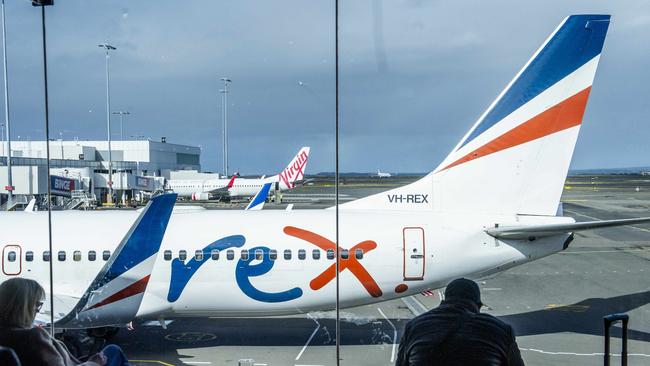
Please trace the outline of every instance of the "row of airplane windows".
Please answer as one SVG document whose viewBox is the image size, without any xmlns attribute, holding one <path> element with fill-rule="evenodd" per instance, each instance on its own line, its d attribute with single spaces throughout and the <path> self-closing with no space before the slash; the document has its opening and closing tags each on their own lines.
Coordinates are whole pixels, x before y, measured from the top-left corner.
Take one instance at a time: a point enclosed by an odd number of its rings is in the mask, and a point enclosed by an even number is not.
<svg viewBox="0 0 650 366">
<path fill-rule="evenodd" d="M 252 252 L 245 249 L 240 251 L 240 258 L 243 260 L 248 260 L 252 258 L 259 260 L 263 259 L 264 253 L 260 248 Z M 209 253 L 205 253 L 200 250 L 196 250 L 194 254 L 194 259 L 198 261 L 202 261 L 208 256 L 213 260 L 218 260 L 220 256 L 219 250 L 213 250 Z M 297 251 L 297 258 L 300 260 L 305 260 L 307 256 L 307 252 L 304 248 Z M 17 252 L 11 251 L 7 253 L 7 260 L 14 263 L 17 259 Z M 25 251 L 25 262 L 31 262 L 34 260 L 34 251 Z M 311 255 L 312 259 L 317 260 L 321 259 L 321 250 L 317 249 L 313 249 Z M 88 262 L 97 260 L 97 252 L 92 250 L 87 253 Z M 163 257 L 166 262 L 172 260 L 173 254 L 171 250 L 164 250 Z M 72 256 L 74 261 L 82 261 L 82 251 L 73 251 Z M 272 249 L 267 253 L 270 260 L 277 260 L 278 256 L 277 250 Z M 179 250 L 177 258 L 184 262 L 187 258 L 187 250 Z M 286 260 L 292 260 L 292 249 L 285 249 L 282 256 Z M 226 250 L 226 260 L 235 260 L 235 250 Z M 65 261 L 67 257 L 66 251 L 59 251 L 57 254 L 58 261 Z M 347 249 L 340 250 L 341 259 L 345 260 L 349 259 L 350 254 Z M 335 251 L 331 249 L 326 251 L 326 258 L 332 261 L 335 257 Z M 355 258 L 359 260 L 363 258 L 363 249 L 356 249 L 354 253 Z M 44 251 L 42 254 L 42 260 L 46 262 L 51 260 L 50 251 Z M 111 253 L 108 249 L 101 253 L 102 260 L 107 261 L 110 257 Z"/>
</svg>

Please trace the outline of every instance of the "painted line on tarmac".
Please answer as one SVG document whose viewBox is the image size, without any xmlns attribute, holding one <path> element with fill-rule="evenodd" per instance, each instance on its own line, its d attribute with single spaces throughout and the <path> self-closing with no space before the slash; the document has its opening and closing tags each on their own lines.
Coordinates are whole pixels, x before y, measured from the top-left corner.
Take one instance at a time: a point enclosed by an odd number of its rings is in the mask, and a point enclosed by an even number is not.
<svg viewBox="0 0 650 366">
<path fill-rule="evenodd" d="M 563 252 L 562 255 L 573 254 L 583 254 L 604 253 L 626 253 L 641 252 L 645 252 L 650 251 L 650 248 L 631 248 L 631 249 L 609 250 L 594 250 Z"/>
<path fill-rule="evenodd" d="M 213 362 L 205 361 L 181 361 L 186 364 L 197 365 L 211 365 L 212 363 Z"/>
<path fill-rule="evenodd" d="M 576 212 L 571 210 L 566 210 L 565 208 L 564 212 L 573 213 L 571 214 L 577 215 L 591 219 L 597 221 L 603 221 L 603 219 L 598 218 L 584 214 Z M 645 232 L 650 233 L 650 230 L 642 228 L 637 227 L 632 225 L 624 225 L 621 227 L 625 227 Z"/>
<path fill-rule="evenodd" d="M 422 304 L 422 303 L 413 296 L 409 296 L 409 297 L 400 298 L 404 303 L 415 316 L 418 316 L 424 313 L 429 310 Z"/>
<path fill-rule="evenodd" d="M 391 326 L 393 329 L 393 340 L 391 356 L 390 360 L 391 364 L 395 362 L 395 354 L 397 343 L 397 331 L 395 326 L 388 318 L 380 308 L 378 307 L 377 309 L 379 312 L 384 318 Z"/>
<path fill-rule="evenodd" d="M 295 360 L 299 360 L 310 343 L 315 335 L 319 330 L 321 326 L 317 319 L 313 318 L 308 312 L 307 316 L 316 323 L 316 327 L 299 353 L 296 357 Z"/>
<path fill-rule="evenodd" d="M 556 355 L 579 356 L 593 357 L 597 356 L 600 357 L 604 357 L 604 353 L 600 352 L 588 353 L 582 353 L 566 352 L 558 351 L 560 352 L 551 351 L 547 351 L 538 349 L 530 348 L 524 348 L 520 347 L 519 349 L 522 351 L 536 352 L 537 353 L 552 355 Z M 628 353 L 627 356 L 642 357 L 650 357 L 650 354 L 634 353 Z M 621 356 L 621 354 L 611 353 L 610 356 L 619 357 Z"/>
<path fill-rule="evenodd" d="M 175 366 L 173 365 L 162 361 L 156 360 L 129 360 L 130 363 L 148 363 L 159 364 L 165 366 Z"/>
</svg>

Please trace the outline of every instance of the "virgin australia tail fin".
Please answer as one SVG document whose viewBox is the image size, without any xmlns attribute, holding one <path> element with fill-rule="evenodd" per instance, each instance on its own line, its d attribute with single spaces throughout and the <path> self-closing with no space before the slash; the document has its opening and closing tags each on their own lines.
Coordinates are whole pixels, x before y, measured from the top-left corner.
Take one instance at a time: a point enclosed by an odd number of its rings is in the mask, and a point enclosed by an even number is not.
<svg viewBox="0 0 650 366">
<path fill-rule="evenodd" d="M 379 208 L 410 209 L 423 208 L 452 212 L 547 215 L 555 215 L 603 46 L 610 19 L 610 15 L 572 15 L 565 19 L 541 46 L 433 173 L 410 185 L 343 205 L 352 208 Z"/>
<path fill-rule="evenodd" d="M 298 182 L 304 179 L 305 173 L 310 151 L 310 147 L 302 147 L 283 171 L 276 176 L 279 183 L 279 187 L 281 190 L 285 190 L 294 188 Z"/>
<path fill-rule="evenodd" d="M 137 313 L 146 288 L 170 218 L 177 195 L 173 194 L 165 194 L 153 198 L 139 216 L 118 247 L 91 284 L 72 311 L 56 322 L 56 327 L 69 328 L 86 328 L 125 324 L 133 319 Z"/>
</svg>

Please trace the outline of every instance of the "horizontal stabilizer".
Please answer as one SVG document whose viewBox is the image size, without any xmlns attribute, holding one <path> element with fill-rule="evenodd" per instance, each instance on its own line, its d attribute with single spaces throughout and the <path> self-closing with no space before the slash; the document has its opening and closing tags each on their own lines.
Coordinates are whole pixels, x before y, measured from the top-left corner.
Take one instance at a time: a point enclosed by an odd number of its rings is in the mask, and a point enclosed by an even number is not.
<svg viewBox="0 0 650 366">
<path fill-rule="evenodd" d="M 501 239 L 527 240 L 551 236 L 564 234 L 572 232 L 596 229 L 608 227 L 629 225 L 650 222 L 650 217 L 638 218 L 610 220 L 557 224 L 540 225 L 524 226 L 508 226 L 491 228 L 486 230 L 486 233 L 496 238 Z"/>
</svg>

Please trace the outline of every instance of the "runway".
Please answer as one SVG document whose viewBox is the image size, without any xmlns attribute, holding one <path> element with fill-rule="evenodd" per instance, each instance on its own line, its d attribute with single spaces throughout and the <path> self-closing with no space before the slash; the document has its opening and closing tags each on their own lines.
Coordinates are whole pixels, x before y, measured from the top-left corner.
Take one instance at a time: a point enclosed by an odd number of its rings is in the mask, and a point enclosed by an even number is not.
<svg viewBox="0 0 650 366">
<path fill-rule="evenodd" d="M 514 327 L 522 354 L 527 365 L 590 365 L 603 363 L 603 315 L 625 311 L 630 315 L 629 365 L 650 365 L 650 225 L 635 225 L 630 227 L 605 229 L 576 234 L 573 244 L 565 251 L 480 281 L 483 300 L 488 306 L 484 311 L 496 315 Z M 247 319 L 195 319 L 173 321 L 164 329 L 156 322 L 138 326 L 132 331 L 123 330 L 112 340 L 122 346 L 137 365 L 335 365 L 335 324 L 333 311 L 291 317 Z M 341 365 L 390 365 L 394 363 L 399 338 L 406 322 L 418 314 L 438 305 L 441 292 L 433 291 L 427 296 L 422 295 L 341 311 Z M 565 215 L 580 221 L 650 216 L 650 179 L 640 176 L 573 176 L 567 180 L 563 197 Z M 352 199 L 402 185 L 414 178 L 348 180 L 341 188 L 341 193 Z M 319 194 L 310 202 L 294 203 L 294 208 L 318 208 L 330 206 L 334 186 L 322 182 L 299 189 L 293 196 Z M 620 349 L 620 332 L 615 330 L 611 349 L 617 354 Z M 284 209 L 288 200 L 282 204 L 267 204 L 269 209 Z M 613 365 L 620 361 L 614 356 Z"/>
</svg>

